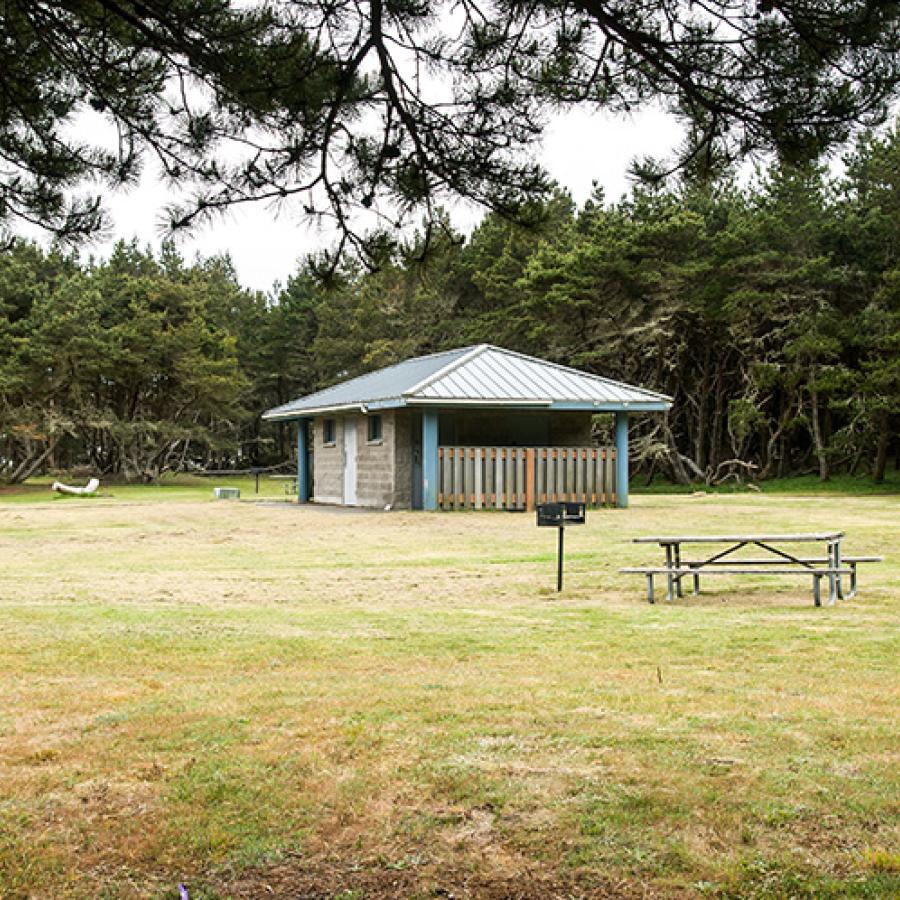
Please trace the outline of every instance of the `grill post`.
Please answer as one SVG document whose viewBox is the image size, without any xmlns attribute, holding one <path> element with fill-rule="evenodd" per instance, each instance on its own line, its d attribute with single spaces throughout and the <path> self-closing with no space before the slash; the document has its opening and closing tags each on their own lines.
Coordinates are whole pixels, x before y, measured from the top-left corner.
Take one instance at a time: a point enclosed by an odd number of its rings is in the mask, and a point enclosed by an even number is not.
<svg viewBox="0 0 900 900">
<path fill-rule="evenodd" d="M 561 524 L 558 529 L 558 560 L 557 583 L 557 592 L 561 592 L 563 585 L 563 566 L 564 544 L 564 537 L 565 527 Z"/>
</svg>

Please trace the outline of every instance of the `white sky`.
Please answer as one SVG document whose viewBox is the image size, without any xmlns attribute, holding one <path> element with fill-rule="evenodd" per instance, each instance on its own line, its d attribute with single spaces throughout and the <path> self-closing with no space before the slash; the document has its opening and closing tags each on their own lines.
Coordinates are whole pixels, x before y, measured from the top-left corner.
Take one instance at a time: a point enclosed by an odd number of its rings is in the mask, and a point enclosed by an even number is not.
<svg viewBox="0 0 900 900">
<path fill-rule="evenodd" d="M 577 204 L 583 203 L 591 193 L 593 180 L 604 187 L 608 199 L 617 200 L 629 187 L 626 171 L 634 156 L 667 156 L 681 140 L 681 128 L 666 113 L 648 106 L 628 119 L 576 109 L 554 119 L 546 132 L 542 161 L 554 178 L 569 190 Z M 229 252 L 243 286 L 269 292 L 275 282 L 284 282 L 297 268 L 298 261 L 311 252 L 332 245 L 332 236 L 303 221 L 289 205 L 277 214 L 264 203 L 242 206 L 179 239 L 178 247 L 187 258 Z M 117 239 L 136 239 L 157 249 L 163 238 L 161 226 L 163 208 L 170 198 L 165 187 L 157 181 L 149 166 L 139 185 L 129 190 L 109 194 L 105 201 L 112 221 L 111 239 L 84 247 L 83 255 L 106 256 Z M 482 209 L 460 204 L 451 211 L 454 225 L 467 233 L 484 216 Z"/>
</svg>

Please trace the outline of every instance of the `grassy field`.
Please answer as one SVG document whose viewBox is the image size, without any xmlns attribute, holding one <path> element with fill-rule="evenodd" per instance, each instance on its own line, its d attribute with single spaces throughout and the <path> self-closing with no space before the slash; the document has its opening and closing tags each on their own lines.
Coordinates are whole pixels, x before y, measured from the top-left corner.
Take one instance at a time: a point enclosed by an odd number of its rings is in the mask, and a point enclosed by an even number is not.
<svg viewBox="0 0 900 900">
<path fill-rule="evenodd" d="M 199 487 L 115 488 L 99 499 L 49 499 L 47 489 L 0 498 L 0 897 L 176 898 L 182 881 L 192 897 L 479 898 L 629 897 L 887 897 L 900 895 L 900 777 L 897 718 L 900 701 L 900 498 L 893 496 L 638 496 L 630 510 L 591 512 L 588 526 L 568 532 L 567 590 L 554 592 L 555 533 L 536 529 L 530 515 L 379 513 L 308 508 L 278 502 L 212 502 L 206 482 Z M 859 599 L 816 610 L 807 583 L 791 577 L 709 580 L 701 598 L 648 606 L 640 577 L 618 575 L 618 566 L 656 560 L 658 550 L 629 544 L 630 537 L 664 531 L 812 530 L 839 527 L 848 533 L 847 549 L 888 557 L 863 571 Z"/>
</svg>

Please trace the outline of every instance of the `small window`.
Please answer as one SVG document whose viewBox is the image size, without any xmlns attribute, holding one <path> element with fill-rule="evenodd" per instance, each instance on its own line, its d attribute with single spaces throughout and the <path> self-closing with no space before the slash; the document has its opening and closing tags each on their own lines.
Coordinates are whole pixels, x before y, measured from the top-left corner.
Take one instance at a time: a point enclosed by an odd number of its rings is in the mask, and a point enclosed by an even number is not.
<svg viewBox="0 0 900 900">
<path fill-rule="evenodd" d="M 323 420 L 323 444 L 327 446 L 332 446 L 336 443 L 335 432 L 335 420 L 332 418 L 328 418 Z"/>
<path fill-rule="evenodd" d="M 368 442 L 371 443 L 381 442 L 383 430 L 382 429 L 382 415 L 372 415 L 367 418 L 368 430 Z"/>
</svg>

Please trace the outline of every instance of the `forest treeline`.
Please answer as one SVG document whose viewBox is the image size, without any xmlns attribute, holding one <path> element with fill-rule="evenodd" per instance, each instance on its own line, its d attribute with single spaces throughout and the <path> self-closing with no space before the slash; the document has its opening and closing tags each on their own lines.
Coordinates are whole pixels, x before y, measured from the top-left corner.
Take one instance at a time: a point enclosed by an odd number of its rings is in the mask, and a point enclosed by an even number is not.
<svg viewBox="0 0 900 900">
<path fill-rule="evenodd" d="M 295 453 L 290 427 L 261 424 L 261 411 L 336 381 L 417 354 L 478 342 L 494 343 L 665 392 L 675 399 L 670 415 L 642 417 L 633 432 L 639 468 L 683 482 L 761 479 L 803 472 L 866 471 L 879 481 L 898 447 L 900 412 L 900 127 L 885 134 L 859 139 L 839 179 L 820 167 L 797 170 L 774 167 L 747 185 L 729 177 L 640 182 L 621 202 L 607 202 L 599 192 L 580 209 L 561 191 L 525 228 L 489 214 L 465 240 L 451 229 L 386 250 L 378 271 L 364 271 L 350 263 L 325 281 L 318 276 L 315 258 L 304 262 L 290 281 L 267 294 L 243 289 L 226 257 L 187 262 L 169 245 L 156 255 L 133 244 L 119 244 L 108 260 L 83 262 L 23 241 L 0 255 L 0 479 L 14 482 L 48 469 L 88 468 L 102 476 L 153 479 L 166 471 L 276 464 Z"/>
</svg>

